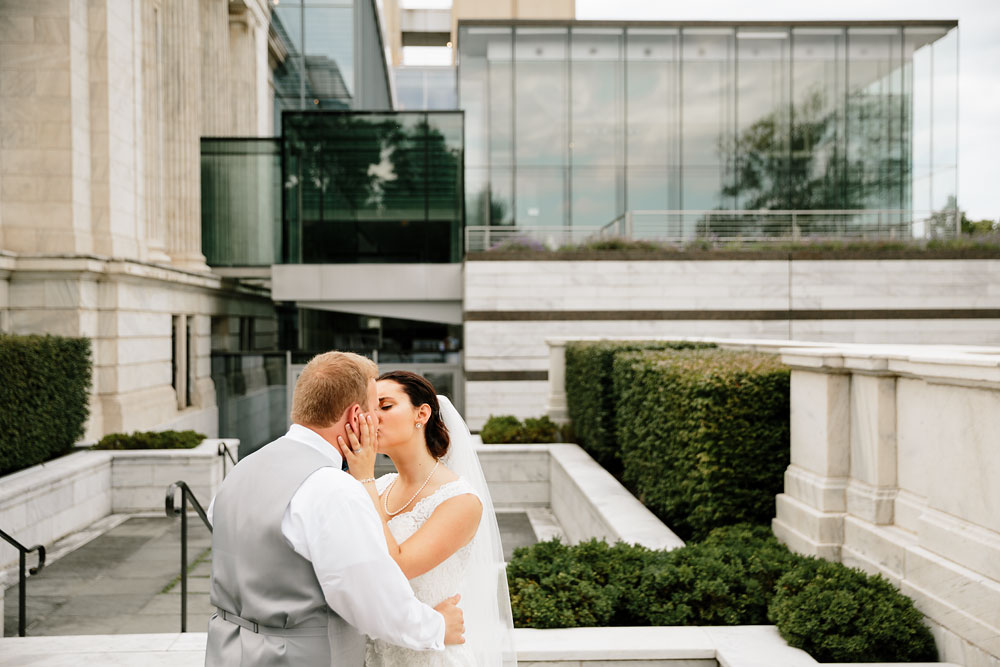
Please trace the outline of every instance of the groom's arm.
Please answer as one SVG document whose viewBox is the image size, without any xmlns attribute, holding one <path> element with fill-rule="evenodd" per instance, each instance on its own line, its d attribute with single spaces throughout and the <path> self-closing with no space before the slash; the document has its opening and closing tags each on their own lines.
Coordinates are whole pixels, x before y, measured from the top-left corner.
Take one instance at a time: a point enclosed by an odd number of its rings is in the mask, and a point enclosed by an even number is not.
<svg viewBox="0 0 1000 667">
<path fill-rule="evenodd" d="M 365 635 L 412 649 L 423 650 L 444 648 L 445 624 L 442 615 L 416 599 L 408 582 L 388 553 L 379 518 L 361 486 L 347 475 L 333 468 L 323 468 L 312 474 L 293 496 L 282 523 L 282 531 L 295 551 L 311 562 L 329 606 L 347 622 Z"/>
</svg>

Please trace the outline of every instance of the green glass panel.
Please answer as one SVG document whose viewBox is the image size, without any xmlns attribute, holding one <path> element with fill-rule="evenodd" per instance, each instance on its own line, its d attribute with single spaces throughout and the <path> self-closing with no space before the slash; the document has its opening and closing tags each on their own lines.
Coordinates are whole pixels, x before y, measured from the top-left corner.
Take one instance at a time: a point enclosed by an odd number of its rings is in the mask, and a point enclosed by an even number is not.
<svg viewBox="0 0 1000 667">
<path fill-rule="evenodd" d="M 325 113 L 285 113 L 282 130 L 285 141 L 285 227 L 292 242 L 287 249 L 286 262 L 303 263 L 409 262 L 460 262 L 462 219 L 462 167 L 463 123 L 461 113 L 382 112 Z"/>
</svg>

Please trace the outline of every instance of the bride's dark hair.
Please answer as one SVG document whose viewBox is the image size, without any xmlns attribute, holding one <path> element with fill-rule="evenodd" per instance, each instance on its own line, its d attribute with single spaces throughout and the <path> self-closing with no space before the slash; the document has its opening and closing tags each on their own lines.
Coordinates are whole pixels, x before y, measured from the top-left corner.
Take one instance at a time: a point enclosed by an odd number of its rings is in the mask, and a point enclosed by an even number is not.
<svg viewBox="0 0 1000 667">
<path fill-rule="evenodd" d="M 387 372 L 379 376 L 378 381 L 389 380 L 395 382 L 401 386 L 415 408 L 427 403 L 431 410 L 431 415 L 424 428 L 427 447 L 429 452 L 435 459 L 439 459 L 447 453 L 450 442 L 448 430 L 443 421 L 437 396 L 433 385 L 422 376 L 412 372 L 399 370 Z"/>
</svg>

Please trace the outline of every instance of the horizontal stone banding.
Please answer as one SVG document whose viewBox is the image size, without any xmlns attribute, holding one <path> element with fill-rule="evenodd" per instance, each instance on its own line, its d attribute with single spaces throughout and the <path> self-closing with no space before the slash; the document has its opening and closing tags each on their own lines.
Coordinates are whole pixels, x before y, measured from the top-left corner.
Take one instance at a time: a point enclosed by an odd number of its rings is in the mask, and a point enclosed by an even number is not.
<svg viewBox="0 0 1000 667">
<path fill-rule="evenodd" d="M 1000 319 L 1000 309 L 796 309 L 786 310 L 621 310 L 513 311 L 464 311 L 463 321 L 602 321 L 695 320 L 915 320 L 938 319 Z"/>
</svg>

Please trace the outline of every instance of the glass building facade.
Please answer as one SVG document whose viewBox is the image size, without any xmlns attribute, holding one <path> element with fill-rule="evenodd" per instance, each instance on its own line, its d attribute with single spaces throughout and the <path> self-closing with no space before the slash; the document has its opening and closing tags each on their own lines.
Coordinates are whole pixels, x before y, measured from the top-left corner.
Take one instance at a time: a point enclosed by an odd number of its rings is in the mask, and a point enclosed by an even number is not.
<svg viewBox="0 0 1000 667">
<path fill-rule="evenodd" d="M 462 257 L 462 205 L 463 119 L 460 111 L 443 112 L 356 112 L 334 113 L 287 112 L 283 116 L 283 263 L 425 263 L 460 262 Z"/>
<path fill-rule="evenodd" d="M 457 98 L 456 71 L 454 67 L 430 66 L 426 67 L 410 66 L 394 67 L 394 77 L 398 110 L 453 110 L 458 108 Z"/>
<path fill-rule="evenodd" d="M 464 22 L 459 25 L 459 104 L 465 113 L 465 196 L 467 225 L 601 226 L 630 211 L 755 210 L 841 210 L 930 211 L 954 207 L 957 179 L 957 26 L 956 22 L 759 23 Z"/>
<path fill-rule="evenodd" d="M 392 100 L 377 7 L 374 0 L 285 0 L 272 6 L 270 33 L 276 46 L 273 50 L 281 54 L 273 64 L 275 134 L 281 133 L 281 110 L 372 109 L 392 109 Z"/>
<path fill-rule="evenodd" d="M 463 185 L 463 114 L 457 111 L 441 112 L 285 111 L 282 136 L 274 139 L 202 139 L 202 249 L 210 267 L 263 266 L 285 263 L 441 263 L 462 261 Z"/>
</svg>

